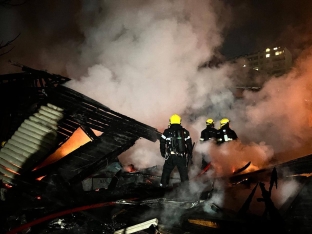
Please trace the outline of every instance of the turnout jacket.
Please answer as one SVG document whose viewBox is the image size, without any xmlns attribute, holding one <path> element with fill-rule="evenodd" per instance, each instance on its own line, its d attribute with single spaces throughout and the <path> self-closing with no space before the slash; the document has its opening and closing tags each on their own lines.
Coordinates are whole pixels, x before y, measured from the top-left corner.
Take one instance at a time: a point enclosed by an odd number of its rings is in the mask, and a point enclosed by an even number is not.
<svg viewBox="0 0 312 234">
<path fill-rule="evenodd" d="M 217 132 L 217 128 L 216 130 L 215 128 L 211 126 L 208 126 L 201 132 L 200 141 L 206 141 L 212 139 L 216 139 Z"/>
<path fill-rule="evenodd" d="M 230 129 L 230 127 L 226 125 L 224 126 L 217 131 L 217 134 L 216 139 L 217 137 L 217 142 L 218 144 L 222 144 L 222 143 L 238 139 L 238 138 L 234 130 Z"/>
<path fill-rule="evenodd" d="M 171 124 L 169 128 L 165 129 L 160 139 L 160 150 L 162 157 L 166 157 L 166 153 L 171 154 L 177 153 L 177 149 L 172 149 L 174 148 L 173 143 L 172 141 L 175 135 L 178 132 L 182 139 L 180 139 L 184 147 L 184 152 L 180 152 L 180 154 L 187 154 L 192 157 L 192 140 L 188 131 L 179 124 Z"/>
</svg>

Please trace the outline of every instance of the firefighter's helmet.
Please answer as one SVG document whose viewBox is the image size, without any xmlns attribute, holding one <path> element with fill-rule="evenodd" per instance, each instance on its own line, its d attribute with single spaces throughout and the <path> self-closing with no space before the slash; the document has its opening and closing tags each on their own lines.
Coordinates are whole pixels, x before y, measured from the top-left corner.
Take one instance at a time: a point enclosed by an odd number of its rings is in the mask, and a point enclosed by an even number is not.
<svg viewBox="0 0 312 234">
<path fill-rule="evenodd" d="M 220 128 L 229 123 L 231 121 L 227 118 L 222 118 L 220 121 Z"/>
<path fill-rule="evenodd" d="M 214 120 L 210 118 L 209 117 L 206 121 L 206 125 L 213 125 L 214 124 Z"/>
<path fill-rule="evenodd" d="M 169 123 L 172 124 L 181 124 L 181 117 L 179 115 L 175 114 L 171 116 L 169 120 Z"/>
</svg>

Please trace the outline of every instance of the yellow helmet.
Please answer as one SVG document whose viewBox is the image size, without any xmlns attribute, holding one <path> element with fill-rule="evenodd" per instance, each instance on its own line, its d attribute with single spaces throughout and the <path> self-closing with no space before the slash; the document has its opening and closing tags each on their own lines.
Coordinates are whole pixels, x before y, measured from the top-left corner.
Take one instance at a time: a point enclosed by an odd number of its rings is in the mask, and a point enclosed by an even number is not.
<svg viewBox="0 0 312 234">
<path fill-rule="evenodd" d="M 171 116 L 169 120 L 169 123 L 172 124 L 181 124 L 181 117 L 179 115 L 175 114 Z"/>
<path fill-rule="evenodd" d="M 206 121 L 206 125 L 209 125 L 214 124 L 214 120 L 210 118 L 209 117 Z"/>
<path fill-rule="evenodd" d="M 231 121 L 227 118 L 224 118 L 220 120 L 220 128 L 225 125 L 229 123 Z"/>
</svg>

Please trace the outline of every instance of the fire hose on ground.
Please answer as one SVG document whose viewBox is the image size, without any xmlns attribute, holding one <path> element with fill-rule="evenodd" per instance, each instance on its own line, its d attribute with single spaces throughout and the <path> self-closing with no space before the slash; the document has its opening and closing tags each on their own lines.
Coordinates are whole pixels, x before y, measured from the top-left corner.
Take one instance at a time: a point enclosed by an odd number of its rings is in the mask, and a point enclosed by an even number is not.
<svg viewBox="0 0 312 234">
<path fill-rule="evenodd" d="M 131 198 L 133 199 L 121 200 L 113 201 L 100 203 L 89 205 L 82 206 L 74 208 L 69 209 L 51 214 L 37 219 L 30 222 L 26 223 L 7 232 L 6 234 L 16 234 L 26 229 L 41 223 L 45 221 L 53 219 L 69 214 L 86 210 L 103 207 L 106 206 L 112 206 L 120 204 L 124 204 L 128 202 L 130 202 L 137 199 L 138 198 Z"/>
</svg>

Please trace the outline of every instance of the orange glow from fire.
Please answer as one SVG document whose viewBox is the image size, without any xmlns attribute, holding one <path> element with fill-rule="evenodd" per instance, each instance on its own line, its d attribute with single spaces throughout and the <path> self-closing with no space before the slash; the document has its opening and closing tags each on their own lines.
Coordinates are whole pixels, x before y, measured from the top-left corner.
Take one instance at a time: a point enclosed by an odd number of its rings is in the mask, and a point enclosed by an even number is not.
<svg viewBox="0 0 312 234">
<path fill-rule="evenodd" d="M 235 171 L 235 168 L 233 166 L 232 168 L 232 173 L 236 172 Z"/>
<path fill-rule="evenodd" d="M 36 179 L 36 180 L 40 181 L 41 180 L 46 176 L 42 176 Z"/>
<path fill-rule="evenodd" d="M 259 167 L 254 165 L 251 163 L 247 169 L 243 171 L 247 173 L 255 171 L 262 169 L 260 168 Z"/>
<path fill-rule="evenodd" d="M 16 172 L 13 170 L 9 168 L 7 168 L 5 167 L 6 170 L 18 175 L 21 175 L 17 172 Z"/>
<path fill-rule="evenodd" d="M 133 164 L 131 164 L 127 166 L 123 169 L 126 171 L 130 173 L 136 172 L 139 170 L 135 169 L 135 168 Z"/>
<path fill-rule="evenodd" d="M 78 128 L 68 140 L 52 154 L 40 165 L 35 169 L 39 168 L 55 162 L 72 152 L 81 146 L 91 141 L 90 139 L 84 132 L 81 128 Z M 94 130 L 93 131 L 97 137 L 99 136 L 103 133 L 98 131 Z"/>
<path fill-rule="evenodd" d="M 259 170 L 261 169 L 260 167 L 256 166 L 251 163 L 246 169 L 240 172 L 241 173 L 247 173 Z M 233 165 L 231 168 L 232 173 L 236 173 L 234 172 L 236 171 L 240 168 L 235 168 Z"/>
<path fill-rule="evenodd" d="M 6 183 L 5 184 L 4 183 L 5 187 L 9 189 L 10 188 L 12 188 L 12 186 Z"/>
</svg>

